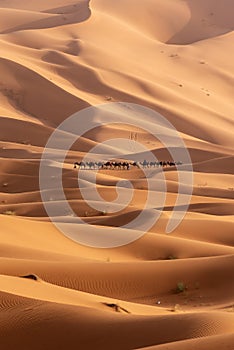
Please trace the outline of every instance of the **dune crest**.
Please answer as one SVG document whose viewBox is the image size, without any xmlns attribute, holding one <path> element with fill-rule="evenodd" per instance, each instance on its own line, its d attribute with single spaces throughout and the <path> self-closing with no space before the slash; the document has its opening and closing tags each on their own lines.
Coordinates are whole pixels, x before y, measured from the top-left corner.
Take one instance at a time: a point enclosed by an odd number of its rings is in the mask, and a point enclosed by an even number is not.
<svg viewBox="0 0 234 350">
<path fill-rule="evenodd" d="M 234 29 L 232 0 L 68 0 L 0 0 L 0 42 L 1 46 L 0 69 L 0 155 L 1 159 L 0 178 L 0 345 L 5 350 L 36 350 L 71 349 L 124 350 L 231 349 L 233 344 L 234 304 L 234 259 L 233 223 L 234 219 L 233 133 Z M 88 107 L 116 102 L 119 107 L 131 103 L 150 108 L 165 117 L 179 133 L 189 152 L 193 168 L 193 183 L 179 183 L 178 170 L 165 145 L 137 123 L 137 117 L 130 111 L 124 123 L 103 125 L 87 132 L 74 142 L 62 163 L 57 149 L 50 149 L 49 170 L 45 177 L 56 189 L 61 184 L 58 175 L 61 168 L 64 197 L 47 188 L 41 196 L 39 176 L 41 158 L 47 141 L 57 127 L 71 115 Z M 157 219 L 146 234 L 129 244 L 109 249 L 100 249 L 78 243 L 62 234 L 51 221 L 68 225 L 76 235 L 93 237 L 94 227 L 103 231 L 107 236 L 137 236 L 142 229 L 136 225 L 130 229 L 126 226 L 144 210 L 146 220 Z M 118 157 L 110 160 L 119 164 L 126 159 L 131 168 L 100 168 L 94 177 L 94 168 L 84 169 L 74 168 L 74 162 L 80 162 L 89 151 L 113 138 L 121 139 L 116 145 L 102 144 L 102 150 L 108 154 L 119 151 Z M 171 234 L 165 234 L 174 206 L 179 216 L 192 189 L 192 196 L 187 212 L 179 226 Z M 131 163 L 147 159 L 150 150 L 161 161 L 171 161 L 171 166 L 152 166 L 146 170 Z M 59 132 L 60 151 L 74 132 L 76 128 Z M 149 119 L 150 111 L 140 115 L 149 131 L 161 126 Z M 48 217 L 42 197 L 50 207 L 58 209 L 52 219 Z M 98 121 L 100 116 L 98 107 L 92 109 L 92 121 Z M 188 172 L 186 164 L 181 163 L 180 170 L 185 177 Z M 132 184 L 118 192 L 117 185 L 129 182 Z M 149 192 L 147 177 L 154 180 L 154 186 Z M 100 209 L 97 205 L 103 198 L 107 209 Z M 164 185 L 166 185 L 165 205 L 161 206 Z M 182 200 L 177 204 L 178 187 L 182 194 Z M 76 225 L 75 216 L 82 218 L 82 224 Z M 94 161 L 99 162 L 97 150 L 92 156 Z M 65 202 L 69 203 L 71 210 L 65 211 Z M 131 141 L 139 142 L 144 148 L 139 148 Z M 127 153 L 123 139 L 129 144 Z M 149 193 L 151 199 L 144 209 Z M 79 186 L 77 176 L 81 174 Z"/>
</svg>

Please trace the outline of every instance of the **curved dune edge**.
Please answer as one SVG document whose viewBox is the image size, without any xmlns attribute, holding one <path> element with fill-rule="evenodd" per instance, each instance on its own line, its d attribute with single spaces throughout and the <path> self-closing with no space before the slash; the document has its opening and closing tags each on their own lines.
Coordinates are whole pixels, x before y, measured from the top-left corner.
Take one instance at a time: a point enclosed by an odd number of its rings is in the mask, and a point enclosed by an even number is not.
<svg viewBox="0 0 234 350">
<path fill-rule="evenodd" d="M 233 227 L 234 216 L 233 139 L 233 105 L 234 51 L 233 0 L 156 0 L 39 0 L 0 0 L 0 43 L 1 47 L 0 68 L 0 160 L 0 345 L 5 350 L 51 350 L 55 349 L 110 350 L 156 349 L 231 350 L 234 342 L 233 285 L 234 248 Z M 61 122 L 74 113 L 92 105 L 123 101 L 143 105 L 161 113 L 177 128 L 190 153 L 194 172 L 192 200 L 184 219 L 173 233 L 166 234 L 165 230 L 176 200 L 178 188 L 178 175 L 174 167 L 164 169 L 167 191 L 165 207 L 159 219 L 144 236 L 128 245 L 110 249 L 100 249 L 84 246 L 69 239 L 56 229 L 47 216 L 40 196 L 38 175 L 42 153 L 49 136 Z M 131 133 L 160 159 L 168 159 L 168 152 L 160 142 L 143 130 L 125 125 L 110 125 L 88 133 L 75 143 L 65 159 L 63 179 L 64 191 L 73 211 L 85 221 L 76 231 L 92 235 L 93 224 L 105 228 L 111 234 L 112 229 L 126 224 L 143 209 L 147 193 L 147 182 L 139 168 L 128 171 L 102 170 L 97 175 L 98 193 L 109 202 L 116 198 L 115 185 L 122 179 L 131 180 L 135 190 L 130 206 L 114 215 L 93 209 L 86 204 L 77 185 L 77 169 L 73 169 L 73 163 L 81 159 L 91 148 L 111 137 L 133 138 Z M 96 203 L 91 186 L 93 179 L 88 171 L 79 185 L 91 203 Z M 47 192 L 52 206 L 63 206 L 63 201 Z M 148 218 L 161 208 L 155 200 L 147 211 Z M 133 231 L 119 228 L 120 234 L 138 233 L 138 227 Z M 67 222 L 67 216 L 54 216 L 54 221 Z M 157 180 L 155 199 L 159 195 L 161 182 Z M 50 166 L 55 170 L 62 165 L 55 160 Z M 185 195 L 190 189 L 183 184 L 181 190 Z M 136 153 L 136 157 L 144 159 L 145 153 Z M 129 193 L 126 189 L 123 199 L 128 198 Z M 176 210 L 183 210 L 183 202 Z M 72 216 L 68 219 L 74 225 Z"/>
<path fill-rule="evenodd" d="M 191 350 L 199 348 L 199 349 L 204 350 L 208 348 L 217 349 L 224 347 L 224 348 L 231 349 L 233 342 L 234 338 L 234 334 L 228 334 L 224 335 L 218 335 L 214 336 L 204 337 L 204 339 L 196 339 L 181 341 L 169 343 L 163 345 L 159 345 L 148 347 L 141 348 L 138 350 L 164 350 L 168 349 L 169 350 L 186 349 L 189 347 Z"/>
<path fill-rule="evenodd" d="M 33 345 L 37 327 L 40 325 L 40 337 L 35 345 L 35 349 L 41 349 L 43 345 L 43 340 L 46 336 L 47 342 L 53 341 L 56 333 L 62 347 L 78 340 L 88 348 L 94 340 L 96 332 L 102 335 L 100 339 L 100 347 L 107 349 L 111 346 L 115 349 L 122 347 L 131 349 L 154 344 L 160 344 L 166 342 L 179 342 L 190 338 L 189 344 L 199 342 L 196 338 L 208 339 L 208 343 L 213 337 L 219 335 L 219 340 L 225 338 L 229 339 L 232 330 L 233 314 L 225 312 L 208 312 L 182 313 L 178 311 L 171 314 L 160 313 L 155 314 L 155 306 L 153 311 L 148 307 L 144 308 L 143 315 L 139 305 L 117 301 L 118 309 L 114 310 L 107 305 L 114 305 L 106 298 L 88 295 L 83 293 L 66 290 L 62 288 L 49 285 L 43 282 L 26 280 L 7 276 L 0 276 L 1 282 L 5 281 L 4 291 L 1 295 L 1 307 L 2 317 L 0 323 L 4 330 L 9 324 L 10 327 L 7 332 L 10 336 L 15 330 L 18 335 L 17 341 L 14 337 L 1 337 L 2 345 L 12 348 L 18 340 L 28 346 Z M 27 318 L 21 318 L 20 332 L 16 330 L 17 322 L 19 318 L 19 312 L 26 314 Z M 123 343 L 119 336 L 119 332 L 123 334 L 131 333 Z M 87 330 L 91 330 L 96 323 L 95 332 L 87 335 Z M 47 298 L 49 289 L 53 295 L 53 301 Z M 142 331 L 136 338 L 133 332 L 137 329 Z M 108 332 L 105 331 L 108 324 L 112 326 Z M 29 295 L 37 296 L 33 301 Z M 155 333 L 155 322 L 159 331 Z M 165 325 L 170 326 L 165 333 Z M 30 321 L 31 326 L 26 333 Z M 66 333 L 69 329 L 69 339 Z M 23 298 L 22 294 L 28 296 Z M 112 343 L 115 338 L 114 346 Z"/>
</svg>

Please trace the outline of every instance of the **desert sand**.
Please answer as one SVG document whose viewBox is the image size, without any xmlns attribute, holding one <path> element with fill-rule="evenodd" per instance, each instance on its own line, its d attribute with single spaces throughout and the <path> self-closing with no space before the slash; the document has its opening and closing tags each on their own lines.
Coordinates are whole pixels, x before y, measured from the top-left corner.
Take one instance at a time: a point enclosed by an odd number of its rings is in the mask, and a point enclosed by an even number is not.
<svg viewBox="0 0 234 350">
<path fill-rule="evenodd" d="M 1 43 L 0 74 L 0 155 L 1 159 L 0 178 L 1 201 L 0 206 L 0 342 L 2 350 L 34 350 L 73 349 L 128 350 L 132 349 L 157 350 L 223 350 L 234 349 L 234 175 L 233 129 L 234 41 L 233 0 L 40 0 L 0 0 L 0 39 Z M 171 233 L 165 233 L 167 222 L 175 205 L 178 188 L 177 169 L 173 167 L 164 170 L 167 187 L 166 203 L 159 220 L 140 238 L 129 244 L 114 248 L 96 248 L 77 243 L 61 233 L 49 219 L 42 202 L 39 184 L 40 160 L 47 140 L 60 123 L 74 113 L 88 107 L 111 102 L 128 102 L 142 105 L 160 113 L 171 122 L 181 135 L 190 154 L 194 173 L 193 193 L 187 213 L 178 227 Z M 77 189 L 77 169 L 72 168 L 74 161 L 80 160 L 90 148 L 107 139 L 117 136 L 128 139 L 131 132 L 137 133 L 139 140 L 162 160 L 167 157 L 167 150 L 144 130 L 112 125 L 89 132 L 68 152 L 63 168 L 63 184 L 67 200 L 76 214 L 84 219 L 84 223 L 79 226 L 79 232 L 86 235 L 92 234 L 93 227 L 100 227 L 109 232 L 114 228 L 127 235 L 129 230 L 119 227 L 126 224 L 142 210 L 147 196 L 147 184 L 141 169 L 97 171 L 96 185 L 101 196 L 108 202 L 116 198 L 115 186 L 121 178 L 130 180 L 134 187 L 134 195 L 129 205 L 112 215 L 90 209 L 82 196 L 84 192 L 91 202 L 95 199 L 88 185 L 92 180 L 88 172 Z M 151 203 L 148 215 L 157 207 L 157 203 Z M 51 199 L 51 205 L 60 205 L 59 200 Z"/>
</svg>

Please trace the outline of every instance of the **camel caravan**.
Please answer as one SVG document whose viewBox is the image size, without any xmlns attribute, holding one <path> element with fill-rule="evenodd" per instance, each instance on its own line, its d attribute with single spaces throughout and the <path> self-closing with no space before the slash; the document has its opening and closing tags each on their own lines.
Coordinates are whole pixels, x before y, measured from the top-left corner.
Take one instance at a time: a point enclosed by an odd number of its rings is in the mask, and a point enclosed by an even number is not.
<svg viewBox="0 0 234 350">
<path fill-rule="evenodd" d="M 84 161 L 74 163 L 74 168 L 90 170 L 92 169 L 95 170 L 129 170 L 134 167 L 139 169 L 144 168 L 157 168 L 162 167 L 162 168 L 182 165 L 182 162 L 178 161 L 179 162 L 171 161 L 147 161 L 145 160 L 141 162 L 130 162 L 126 161 L 122 162 L 113 161 L 101 162 L 82 162 Z"/>
</svg>

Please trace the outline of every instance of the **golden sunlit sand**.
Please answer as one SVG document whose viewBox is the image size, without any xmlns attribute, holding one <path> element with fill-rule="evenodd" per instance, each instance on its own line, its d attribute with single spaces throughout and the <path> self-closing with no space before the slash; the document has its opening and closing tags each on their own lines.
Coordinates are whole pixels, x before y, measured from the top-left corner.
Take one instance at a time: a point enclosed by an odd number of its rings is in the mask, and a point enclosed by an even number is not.
<svg viewBox="0 0 234 350">
<path fill-rule="evenodd" d="M 232 350 L 234 342 L 234 222 L 233 131 L 234 39 L 233 0 L 39 0 L 0 0 L 0 41 L 1 46 L 0 69 L 1 126 L 0 131 L 0 196 L 0 345 L 3 350 L 34 350 L 73 349 L 128 350 L 132 349 L 157 350 Z M 160 113 L 171 122 L 181 135 L 190 154 L 194 172 L 193 193 L 187 213 L 178 227 L 170 235 L 164 232 L 176 201 L 178 188 L 178 175 L 175 167 L 164 168 L 167 190 L 164 210 L 159 219 L 144 236 L 129 244 L 110 249 L 89 247 L 70 240 L 55 227 L 48 217 L 41 198 L 39 182 L 40 159 L 47 140 L 60 123 L 74 113 L 90 106 L 114 102 L 127 102 L 142 105 Z M 117 198 L 116 185 L 120 180 L 130 180 L 134 188 L 134 194 L 128 206 L 114 214 L 90 208 L 82 197 L 82 188 L 91 204 L 95 202 L 93 191 L 88 185 L 92 182 L 92 170 L 86 172 L 77 189 L 77 170 L 72 164 L 83 157 L 88 150 L 107 139 L 118 137 L 139 141 L 161 159 L 167 159 L 168 153 L 163 145 L 141 128 L 120 124 L 100 127 L 85 134 L 68 153 L 63 166 L 63 184 L 66 197 L 74 212 L 84 220 L 79 229 L 83 234 L 92 235 L 94 224 L 111 234 L 112 230 L 126 224 L 138 215 L 143 208 L 147 197 L 147 182 L 142 169 L 118 170 L 101 169 L 97 172 L 96 183 L 100 196 L 109 202 Z M 119 228 L 119 234 L 134 235 L 137 231 Z M 150 203 L 147 216 L 151 216 L 156 204 Z M 50 198 L 52 205 L 61 205 L 61 201 Z M 129 190 L 125 190 L 122 199 L 128 198 Z M 52 166 L 55 170 L 58 165 L 55 161 Z"/>
</svg>

